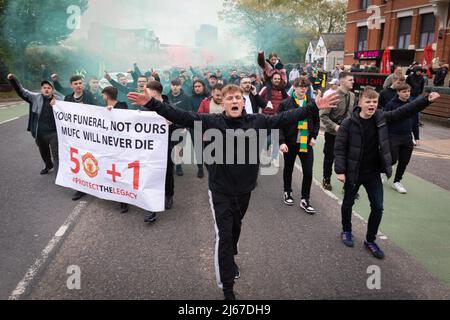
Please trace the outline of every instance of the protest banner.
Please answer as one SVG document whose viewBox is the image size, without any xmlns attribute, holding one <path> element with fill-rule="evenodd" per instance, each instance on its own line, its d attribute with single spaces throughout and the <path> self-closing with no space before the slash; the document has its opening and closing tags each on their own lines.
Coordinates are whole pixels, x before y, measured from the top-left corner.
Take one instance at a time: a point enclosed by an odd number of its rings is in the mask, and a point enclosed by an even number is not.
<svg viewBox="0 0 450 320">
<path fill-rule="evenodd" d="M 58 101 L 54 107 L 54 114 L 57 128 L 59 144 L 59 159 L 60 163 L 56 184 L 84 192 L 103 199 L 126 203 L 154 212 L 164 211 L 165 181 L 168 147 L 168 125 L 165 119 L 152 112 L 143 112 L 131 110 L 110 110 L 94 106 Z"/>
</svg>

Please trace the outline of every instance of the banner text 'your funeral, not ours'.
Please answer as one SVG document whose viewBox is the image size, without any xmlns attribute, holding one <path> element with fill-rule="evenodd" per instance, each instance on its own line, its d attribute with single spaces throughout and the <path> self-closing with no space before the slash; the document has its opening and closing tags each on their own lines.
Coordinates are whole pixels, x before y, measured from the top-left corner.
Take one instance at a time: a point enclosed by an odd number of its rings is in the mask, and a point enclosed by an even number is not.
<svg viewBox="0 0 450 320">
<path fill-rule="evenodd" d="M 136 123 L 115 121 L 83 115 L 55 111 L 55 118 L 60 121 L 66 122 L 82 126 L 95 128 L 106 132 L 110 131 L 131 133 L 166 134 L 167 130 L 167 124 L 149 123 Z M 92 132 L 85 129 L 78 129 L 78 128 L 62 126 L 62 134 L 71 137 L 109 146 L 117 147 L 126 149 L 147 150 L 154 150 L 154 140 L 131 139 L 129 138 L 116 137 L 96 132 Z"/>
</svg>

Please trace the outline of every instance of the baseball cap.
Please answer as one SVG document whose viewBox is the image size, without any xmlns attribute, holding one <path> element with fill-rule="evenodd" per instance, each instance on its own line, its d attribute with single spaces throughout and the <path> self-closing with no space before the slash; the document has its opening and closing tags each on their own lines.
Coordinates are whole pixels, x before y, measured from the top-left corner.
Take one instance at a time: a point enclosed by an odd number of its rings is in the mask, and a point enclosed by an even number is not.
<svg viewBox="0 0 450 320">
<path fill-rule="evenodd" d="M 41 87 L 45 84 L 50 85 L 53 89 L 54 87 L 54 85 L 49 81 L 45 80 L 41 82 Z"/>
</svg>

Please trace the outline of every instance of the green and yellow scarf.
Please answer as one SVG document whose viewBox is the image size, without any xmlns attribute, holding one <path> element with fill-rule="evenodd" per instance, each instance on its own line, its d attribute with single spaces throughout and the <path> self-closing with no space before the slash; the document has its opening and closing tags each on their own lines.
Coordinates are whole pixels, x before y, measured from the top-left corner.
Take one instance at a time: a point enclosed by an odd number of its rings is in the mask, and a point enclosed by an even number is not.
<svg viewBox="0 0 450 320">
<path fill-rule="evenodd" d="M 298 122 L 298 134 L 297 143 L 301 144 L 300 145 L 300 149 L 299 152 L 303 153 L 307 153 L 308 151 L 308 138 L 309 134 L 308 127 L 308 120 L 306 119 Z M 297 97 L 295 91 L 293 94 L 293 98 L 294 98 L 297 105 L 301 108 L 306 107 L 307 105 L 307 96 L 305 95 L 304 101 L 300 101 Z"/>
</svg>

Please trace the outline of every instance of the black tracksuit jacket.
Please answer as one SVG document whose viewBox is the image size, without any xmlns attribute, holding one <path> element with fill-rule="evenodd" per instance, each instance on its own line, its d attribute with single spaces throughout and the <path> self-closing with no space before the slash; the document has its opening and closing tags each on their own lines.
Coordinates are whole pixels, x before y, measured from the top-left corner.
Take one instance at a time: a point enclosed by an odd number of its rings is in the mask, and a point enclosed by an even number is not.
<svg viewBox="0 0 450 320">
<path fill-rule="evenodd" d="M 194 121 L 201 121 L 203 132 L 209 129 L 219 129 L 222 133 L 224 149 L 224 163 L 225 163 L 227 152 L 232 152 L 232 150 L 226 150 L 226 129 L 234 130 L 241 129 L 241 134 L 252 135 L 248 130 L 255 129 L 278 129 L 292 124 L 305 119 L 313 114 L 318 114 L 318 110 L 316 106 L 310 105 L 305 108 L 300 108 L 271 116 L 260 114 L 247 115 L 244 110 L 242 116 L 235 118 L 228 118 L 225 113 L 219 114 L 202 114 L 191 112 L 187 112 L 173 107 L 167 103 L 162 103 L 153 99 L 144 107 L 157 113 L 168 120 L 183 127 L 190 128 L 194 128 Z M 214 164 L 208 165 L 209 179 L 209 187 L 211 191 L 229 195 L 236 195 L 249 193 L 255 189 L 257 181 L 259 166 L 259 155 L 257 155 L 258 162 L 255 164 L 250 163 L 249 159 L 250 144 L 248 139 L 246 139 L 245 148 L 246 155 L 244 164 L 237 164 L 236 160 L 237 150 L 236 138 L 234 138 L 234 150 L 235 160 L 234 164 Z M 256 139 L 259 136 L 255 130 Z M 239 137 L 239 130 L 235 135 Z"/>
</svg>

